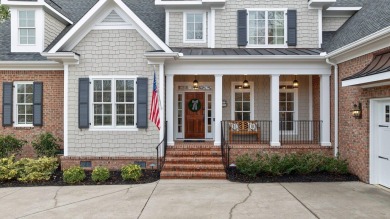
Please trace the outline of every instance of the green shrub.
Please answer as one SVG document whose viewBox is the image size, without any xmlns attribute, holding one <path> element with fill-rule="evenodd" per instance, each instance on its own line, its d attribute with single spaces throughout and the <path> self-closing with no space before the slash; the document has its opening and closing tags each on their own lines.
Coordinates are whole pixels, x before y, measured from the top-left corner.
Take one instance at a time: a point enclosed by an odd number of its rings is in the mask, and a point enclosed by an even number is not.
<svg viewBox="0 0 390 219">
<path fill-rule="evenodd" d="M 325 162 L 322 168 L 320 169 L 323 170 L 323 171 L 335 174 L 347 174 L 348 172 L 348 164 L 346 160 L 344 160 L 337 158 L 329 157 L 325 159 Z"/>
<path fill-rule="evenodd" d="M 52 133 L 47 132 L 39 134 L 32 143 L 32 145 L 35 151 L 39 157 L 45 156 L 50 157 L 54 157 L 59 149 L 60 149 L 60 145 L 59 142 L 63 141 L 59 138 L 55 137 Z"/>
<path fill-rule="evenodd" d="M 73 184 L 78 183 L 82 181 L 86 178 L 86 175 L 84 171 L 81 167 L 77 166 L 73 166 L 75 167 L 71 167 L 63 172 L 63 178 L 64 182 L 68 183 L 69 184 Z"/>
<path fill-rule="evenodd" d="M 12 156 L 8 158 L 1 158 L 0 161 L 0 181 L 5 181 L 15 179 L 17 176 L 18 172 L 15 166 L 15 158 L 16 157 Z"/>
<path fill-rule="evenodd" d="M 43 157 L 38 159 L 23 158 L 16 162 L 15 165 L 18 171 L 18 176 L 17 180 L 22 182 L 26 182 L 45 181 L 49 180 L 51 176 L 58 167 L 58 159 L 54 158 Z"/>
<path fill-rule="evenodd" d="M 139 165 L 133 164 L 128 164 L 130 165 L 123 166 L 121 169 L 121 175 L 123 180 L 131 180 L 138 181 L 142 174 L 141 167 Z"/>
<path fill-rule="evenodd" d="M 255 158 L 252 158 L 250 155 L 246 154 L 245 155 L 239 156 L 237 157 L 236 162 L 236 166 L 239 171 L 244 174 L 250 177 L 254 178 L 262 169 L 263 164 L 262 159 L 259 159 L 259 157 Z"/>
<path fill-rule="evenodd" d="M 92 173 L 92 180 L 95 182 L 104 182 L 109 179 L 110 175 L 109 169 L 105 167 L 95 167 Z"/>
<path fill-rule="evenodd" d="M 3 158 L 11 156 L 12 154 L 16 154 L 20 152 L 22 148 L 27 142 L 23 140 L 19 140 L 14 137 L 15 136 L 9 135 L 5 135 L 7 136 L 0 136 L 0 158 Z"/>
</svg>

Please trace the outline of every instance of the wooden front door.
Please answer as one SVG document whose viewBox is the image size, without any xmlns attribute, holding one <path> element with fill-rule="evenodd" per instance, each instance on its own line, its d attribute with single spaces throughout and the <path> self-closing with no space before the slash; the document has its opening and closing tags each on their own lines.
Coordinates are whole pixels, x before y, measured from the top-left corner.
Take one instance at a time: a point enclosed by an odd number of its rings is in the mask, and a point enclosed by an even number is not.
<svg viewBox="0 0 390 219">
<path fill-rule="evenodd" d="M 205 137 L 205 126 L 204 122 L 205 102 L 205 93 L 203 92 L 187 92 L 189 93 L 185 93 L 185 138 L 190 139 L 204 139 Z"/>
</svg>

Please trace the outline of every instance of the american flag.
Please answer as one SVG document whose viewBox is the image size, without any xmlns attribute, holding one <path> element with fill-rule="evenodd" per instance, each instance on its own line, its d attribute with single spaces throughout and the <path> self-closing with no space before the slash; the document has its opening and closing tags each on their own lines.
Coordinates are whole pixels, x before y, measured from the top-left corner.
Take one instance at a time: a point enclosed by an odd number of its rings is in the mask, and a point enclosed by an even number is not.
<svg viewBox="0 0 390 219">
<path fill-rule="evenodd" d="M 158 94 L 158 90 L 156 82 L 156 74 L 154 71 L 153 89 L 153 91 L 151 103 L 151 109 L 149 119 L 150 120 L 155 123 L 155 124 L 160 131 L 160 126 L 159 103 Z"/>
</svg>

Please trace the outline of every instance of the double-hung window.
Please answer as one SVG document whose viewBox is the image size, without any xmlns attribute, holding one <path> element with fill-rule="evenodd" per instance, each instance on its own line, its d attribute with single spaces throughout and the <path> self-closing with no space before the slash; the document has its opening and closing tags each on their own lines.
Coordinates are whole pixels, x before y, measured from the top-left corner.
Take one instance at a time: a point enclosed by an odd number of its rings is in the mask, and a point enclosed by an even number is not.
<svg viewBox="0 0 390 219">
<path fill-rule="evenodd" d="M 18 13 L 18 24 L 19 44 L 22 45 L 35 45 L 36 41 L 36 37 L 35 18 L 35 11 L 33 10 L 20 10 Z"/>
<path fill-rule="evenodd" d="M 232 97 L 232 119 L 238 121 L 248 121 L 253 119 L 254 106 L 253 99 L 254 101 L 253 94 L 253 82 L 249 82 L 249 87 L 245 88 L 243 87 L 242 83 L 237 82 L 233 82 L 232 87 L 232 92 L 233 90 Z"/>
<path fill-rule="evenodd" d="M 287 15 L 286 17 L 287 10 L 264 10 L 248 10 L 248 46 L 277 46 L 282 47 L 286 46 L 286 33 L 287 35 L 286 27 L 287 21 L 286 23 Z"/>
<path fill-rule="evenodd" d="M 204 43 L 206 40 L 205 31 L 206 33 L 206 13 L 204 12 L 185 12 L 184 15 L 184 42 L 187 43 Z"/>
<path fill-rule="evenodd" d="M 281 123 L 280 124 L 280 130 L 289 131 L 294 131 L 294 120 L 297 120 L 297 88 L 293 88 L 293 86 L 291 85 L 282 85 L 280 86 L 279 97 L 279 114 Z"/>
<path fill-rule="evenodd" d="M 14 103 L 15 126 L 33 126 L 33 82 L 15 82 L 14 85 Z"/>
<path fill-rule="evenodd" d="M 135 128 L 136 124 L 136 88 L 135 90 L 136 82 L 136 78 L 103 78 L 101 79 L 97 78 L 92 80 L 92 126 L 96 128 Z"/>
</svg>

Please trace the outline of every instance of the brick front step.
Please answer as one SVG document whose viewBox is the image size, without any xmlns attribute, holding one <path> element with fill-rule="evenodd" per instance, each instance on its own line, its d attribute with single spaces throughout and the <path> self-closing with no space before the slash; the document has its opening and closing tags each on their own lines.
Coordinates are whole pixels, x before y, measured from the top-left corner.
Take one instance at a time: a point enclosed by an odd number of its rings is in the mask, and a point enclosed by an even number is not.
<svg viewBox="0 0 390 219">
<path fill-rule="evenodd" d="M 216 172 L 207 172 L 179 171 L 162 171 L 160 175 L 160 178 L 163 179 L 226 179 L 226 174 L 224 171 Z"/>
<path fill-rule="evenodd" d="M 177 164 L 222 164 L 222 157 L 181 157 L 171 157 L 167 156 L 165 160 L 165 164 L 170 164 L 168 163 Z"/>
<path fill-rule="evenodd" d="M 168 150 L 167 152 L 167 156 L 174 157 L 189 157 L 187 156 L 194 157 L 201 157 L 212 156 L 221 157 L 222 155 L 221 151 L 207 150 L 194 150 L 196 151 L 190 150 Z"/>
<path fill-rule="evenodd" d="M 215 172 L 224 171 L 224 166 L 221 164 L 173 164 L 169 163 L 164 165 L 164 170 L 169 171 L 200 171 L 198 172 L 206 171 Z"/>
</svg>

